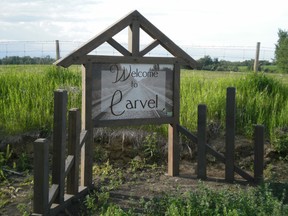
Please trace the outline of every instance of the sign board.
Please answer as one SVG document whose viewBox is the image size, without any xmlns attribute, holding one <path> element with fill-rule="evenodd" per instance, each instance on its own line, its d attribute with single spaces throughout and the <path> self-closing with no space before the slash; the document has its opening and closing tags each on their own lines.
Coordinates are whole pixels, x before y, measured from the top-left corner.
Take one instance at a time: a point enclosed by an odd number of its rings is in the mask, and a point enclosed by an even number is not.
<svg viewBox="0 0 288 216">
<path fill-rule="evenodd" d="M 85 143 L 85 153 L 81 159 L 85 165 L 85 170 L 81 169 L 81 175 L 85 176 L 85 185 L 90 185 L 92 182 L 92 159 L 93 127 L 119 126 L 153 124 L 169 124 L 168 129 L 168 174 L 174 176 L 179 174 L 179 136 L 178 132 L 180 105 L 180 65 L 188 65 L 192 68 L 196 68 L 197 62 L 156 27 L 137 11 L 133 11 L 103 32 L 96 36 L 67 56 L 54 63 L 59 66 L 68 67 L 73 64 L 83 64 L 82 77 L 82 126 L 87 132 L 87 139 Z M 119 52 L 120 56 L 98 55 L 93 55 L 92 51 L 106 42 Z M 128 26 L 128 49 L 115 40 L 113 37 L 120 32 Z M 156 46 L 161 46 L 170 53 L 174 57 L 162 57 L 150 56 L 149 54 Z M 141 29 L 151 37 L 152 42 L 145 47 L 140 46 Z"/>
<path fill-rule="evenodd" d="M 96 121 L 115 120 L 144 119 L 157 119 L 169 117 L 173 117 L 173 82 L 174 64 L 123 64 L 121 63 L 107 64 L 94 63 L 92 67 L 92 119 Z"/>
</svg>

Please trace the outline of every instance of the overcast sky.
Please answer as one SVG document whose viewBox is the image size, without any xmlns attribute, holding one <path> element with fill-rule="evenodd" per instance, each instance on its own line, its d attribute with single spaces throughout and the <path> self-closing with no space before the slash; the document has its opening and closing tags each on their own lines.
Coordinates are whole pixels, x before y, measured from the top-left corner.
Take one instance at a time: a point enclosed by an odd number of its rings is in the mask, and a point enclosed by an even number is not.
<svg viewBox="0 0 288 216">
<path fill-rule="evenodd" d="M 279 28 L 284 30 L 288 29 L 288 0 L 275 0 L 271 1 L 261 0 L 197 0 L 146 0 L 142 1 L 136 0 L 0 0 L 0 41 L 7 40 L 50 41 L 56 40 L 75 41 L 86 41 L 116 22 L 132 11 L 137 10 L 160 30 L 164 33 L 178 45 L 252 46 L 256 46 L 256 42 L 261 42 L 261 46 L 274 47 L 278 38 L 277 33 Z"/>
</svg>

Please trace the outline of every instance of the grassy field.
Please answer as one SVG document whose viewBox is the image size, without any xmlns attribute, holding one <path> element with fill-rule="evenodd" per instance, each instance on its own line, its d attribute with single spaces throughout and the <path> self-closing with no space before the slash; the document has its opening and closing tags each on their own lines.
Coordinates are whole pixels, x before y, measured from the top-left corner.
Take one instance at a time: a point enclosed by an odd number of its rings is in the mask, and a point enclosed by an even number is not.
<svg viewBox="0 0 288 216">
<path fill-rule="evenodd" d="M 59 88 L 63 88 L 67 90 L 69 94 L 69 107 L 79 106 L 81 99 L 80 89 L 81 83 L 81 74 L 77 71 L 58 68 L 51 66 L 2 66 L 0 69 L 0 114 L 1 118 L 0 125 L 0 137 L 37 130 L 42 130 L 51 131 L 52 126 L 53 106 L 53 91 Z"/>
<path fill-rule="evenodd" d="M 275 142 L 274 147 L 280 151 L 288 151 L 288 140 L 287 135 L 283 135 L 288 126 L 288 84 L 288 76 L 283 74 L 270 74 L 264 75 L 261 73 L 256 74 L 244 72 L 214 72 L 187 70 L 181 70 L 181 101 L 180 120 L 181 124 L 191 130 L 195 130 L 197 121 L 197 108 L 198 104 L 206 104 L 208 109 L 208 124 L 213 124 L 224 130 L 225 123 L 225 100 L 227 87 L 236 87 L 237 91 L 237 129 L 238 133 L 251 136 L 253 132 L 253 124 L 264 124 L 266 128 L 266 136 Z M 53 99 L 53 90 L 60 88 L 68 90 L 69 100 L 68 108 L 75 107 L 81 107 L 81 78 L 80 67 L 73 67 L 68 69 L 58 68 L 51 66 L 0 66 L 0 114 L 1 118 L 0 125 L 0 137 L 37 130 L 41 130 L 50 132 L 52 127 Z"/>
<path fill-rule="evenodd" d="M 223 131 L 225 126 L 225 99 L 227 87 L 237 87 L 237 133 L 248 136 L 252 135 L 254 124 L 265 124 L 267 138 L 271 140 L 273 147 L 282 154 L 287 156 L 288 148 L 288 137 L 287 133 L 288 125 L 288 74 L 270 74 L 264 75 L 260 73 L 256 75 L 248 72 L 211 72 L 203 71 L 181 70 L 181 101 L 180 120 L 181 124 L 190 130 L 195 131 L 197 122 L 197 104 L 206 103 L 208 110 L 208 125 L 216 125 Z M 36 131 L 51 133 L 53 112 L 53 90 L 63 88 L 67 90 L 69 98 L 68 107 L 81 107 L 81 75 L 79 66 L 66 69 L 51 66 L 26 66 L 0 66 L 0 140 L 7 136 Z M 272 215 L 287 215 L 288 209 L 284 190 L 276 194 L 277 199 L 266 184 L 259 187 L 242 190 L 225 189 L 216 191 L 201 185 L 194 191 L 188 191 L 184 194 L 164 194 L 160 197 L 156 197 L 144 202 L 137 202 L 146 215 Z M 137 215 L 132 209 L 127 212 L 113 204 L 108 204 L 109 191 L 103 191 L 96 196 L 88 195 L 84 202 L 85 207 L 92 212 L 100 212 L 104 215 Z M 105 182 L 113 183 L 112 188 L 127 177 L 127 173 L 119 168 L 119 172 L 108 163 L 102 164 L 99 173 Z M 0 152 L 0 159 L 5 157 L 4 152 Z M 130 163 L 131 169 L 137 165 Z M 142 170 L 139 175 L 143 179 Z M 136 174 L 132 172 L 133 180 Z M 96 200 L 99 205 L 94 205 Z"/>
</svg>

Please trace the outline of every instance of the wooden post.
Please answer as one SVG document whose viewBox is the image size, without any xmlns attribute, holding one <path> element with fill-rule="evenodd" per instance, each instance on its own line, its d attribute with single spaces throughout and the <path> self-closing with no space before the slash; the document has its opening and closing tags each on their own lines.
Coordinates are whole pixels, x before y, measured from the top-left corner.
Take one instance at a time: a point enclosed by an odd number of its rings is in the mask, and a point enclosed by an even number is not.
<svg viewBox="0 0 288 216">
<path fill-rule="evenodd" d="M 170 124 L 168 130 L 168 175 L 171 176 L 178 176 L 179 174 L 180 151 L 179 144 L 179 132 L 178 132 L 180 105 L 180 93 L 179 95 L 180 89 L 180 65 L 175 63 L 174 68 L 174 72 L 173 76 L 174 82 L 174 94 L 173 96 L 174 100 L 173 112 L 174 120 L 173 124 Z"/>
<path fill-rule="evenodd" d="M 92 186 L 92 167 L 93 163 L 92 156 L 93 131 L 92 118 L 92 63 L 88 63 L 82 66 L 82 128 L 83 130 L 87 130 L 87 138 L 85 143 L 82 149 L 81 150 L 81 186 L 93 187 Z"/>
<path fill-rule="evenodd" d="M 264 126 L 262 125 L 255 125 L 254 128 L 254 170 L 254 175 L 255 183 L 260 184 L 263 180 L 264 160 L 264 144 L 265 140 L 264 131 Z"/>
<path fill-rule="evenodd" d="M 254 72 L 258 72 L 259 66 L 259 60 L 260 46 L 260 42 L 257 42 L 256 51 L 254 63 Z"/>
<path fill-rule="evenodd" d="M 236 119 L 236 89 L 233 87 L 229 87 L 228 89 L 227 87 L 226 104 L 226 143 L 225 164 L 225 180 L 228 182 L 233 182 L 234 180 L 234 157 L 235 139 Z"/>
<path fill-rule="evenodd" d="M 53 140 L 53 153 L 52 176 L 52 184 L 59 185 L 59 192 L 55 199 L 56 203 L 60 203 L 60 204 L 64 202 L 64 198 L 65 176 L 65 161 L 66 139 L 66 122 L 67 102 L 68 98 L 66 90 L 58 90 L 54 92 L 54 117 Z"/>
<path fill-rule="evenodd" d="M 198 139 L 197 146 L 197 177 L 203 180 L 207 178 L 206 169 L 206 125 L 207 119 L 206 115 L 207 111 L 207 108 L 205 104 L 202 104 L 198 105 L 198 131 L 197 135 Z"/>
<path fill-rule="evenodd" d="M 128 31 L 129 29 L 128 36 L 128 49 L 132 54 L 132 56 L 139 56 L 139 52 L 140 48 L 139 49 L 140 31 L 140 24 L 138 20 L 134 20 L 132 24 L 129 26 Z"/>
<path fill-rule="evenodd" d="M 179 174 L 179 155 L 180 157 L 179 150 L 179 134 L 177 129 L 177 125 L 174 124 L 170 124 L 168 130 L 168 175 L 171 176 L 178 176 Z"/>
<path fill-rule="evenodd" d="M 73 166 L 71 170 L 67 176 L 67 193 L 76 195 L 78 193 L 79 183 L 79 164 L 80 154 L 79 150 L 80 144 L 80 136 L 81 124 L 80 113 L 79 109 L 71 109 L 70 108 L 69 113 L 68 140 L 68 155 L 73 155 L 74 157 L 74 161 Z"/>
<path fill-rule="evenodd" d="M 56 60 L 59 60 L 60 58 L 60 51 L 59 40 L 54 41 L 56 42 Z"/>
<path fill-rule="evenodd" d="M 47 140 L 45 139 L 37 139 L 34 143 L 34 186 L 33 207 L 33 215 L 39 214 L 44 215 L 48 215 L 49 209 L 48 203 L 49 201 L 49 163 L 48 159 L 49 151 L 49 144 Z"/>
</svg>

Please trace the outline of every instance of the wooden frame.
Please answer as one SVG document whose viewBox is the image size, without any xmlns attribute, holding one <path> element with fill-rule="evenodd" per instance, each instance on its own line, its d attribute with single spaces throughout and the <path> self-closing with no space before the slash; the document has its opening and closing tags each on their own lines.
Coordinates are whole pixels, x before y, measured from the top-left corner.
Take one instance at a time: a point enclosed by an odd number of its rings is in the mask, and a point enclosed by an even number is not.
<svg viewBox="0 0 288 216">
<path fill-rule="evenodd" d="M 58 215 L 62 212 L 76 199 L 83 198 L 88 192 L 89 187 L 85 187 L 85 182 L 82 178 L 88 179 L 85 175 L 81 175 L 80 180 L 82 182 L 79 186 L 79 177 L 80 149 L 82 149 L 87 138 L 87 131 L 83 130 L 81 132 L 80 124 L 81 120 L 80 113 L 80 109 L 69 109 L 67 157 L 66 154 L 66 138 L 67 94 L 67 90 L 58 90 L 54 92 L 54 110 L 53 147 L 52 170 L 52 183 L 49 187 L 49 143 L 47 139 L 37 139 L 34 143 L 34 187 L 33 210 L 33 215 Z"/>
<path fill-rule="evenodd" d="M 89 73 L 93 73 L 93 83 L 91 87 L 84 87 L 82 88 L 93 89 L 93 93 L 95 90 L 95 95 L 99 95 L 97 97 L 93 97 L 93 99 L 87 99 L 87 101 L 92 101 L 93 123 L 93 127 L 125 126 L 151 124 L 169 124 L 175 121 L 174 112 L 178 116 L 179 110 L 171 110 L 173 115 L 169 116 L 162 113 L 161 116 L 155 117 L 147 117 L 147 115 L 139 116 L 139 113 L 137 118 L 130 118 L 129 116 L 123 117 L 116 117 L 119 118 L 114 120 L 112 116 L 108 118 L 107 117 L 108 112 L 104 112 L 106 117 L 101 117 L 101 113 L 100 109 L 102 101 L 100 95 L 103 95 L 102 88 L 102 84 L 104 89 L 104 101 L 108 100 L 113 96 L 110 93 L 109 89 L 111 90 L 118 89 L 116 83 L 110 82 L 115 73 L 106 73 L 107 68 L 112 67 L 115 63 L 113 62 L 102 64 L 95 64 L 93 68 L 95 69 Z M 174 101 L 175 97 L 174 98 L 175 93 L 179 90 L 179 78 L 174 84 L 175 75 L 180 73 L 180 69 L 174 65 L 176 64 L 171 64 L 169 69 L 166 68 L 168 64 L 164 64 L 164 71 L 165 75 L 163 74 L 166 80 L 161 79 L 161 77 L 150 78 L 160 81 L 161 86 L 157 86 L 157 88 L 161 87 L 163 91 L 167 91 L 171 93 L 168 100 Z M 138 66 L 142 67 L 154 67 L 154 63 L 152 64 L 148 61 L 142 61 L 144 62 Z M 123 85 L 127 82 L 130 83 L 130 81 L 125 80 L 121 82 L 121 86 L 128 86 L 129 92 L 134 91 L 130 85 Z M 101 83 L 102 78 L 106 83 L 108 79 L 110 83 L 105 84 Z M 137 68 L 138 64 L 132 64 L 133 69 Z M 105 89 L 110 94 L 105 95 Z M 105 68 L 103 73 L 101 67 Z M 157 65 L 161 67 L 161 62 Z M 117 63 L 117 67 L 122 66 Z M 163 94 L 163 96 L 167 98 L 167 95 Z M 163 104 L 163 100 L 161 100 L 164 107 L 167 107 Z M 107 101 L 105 107 L 108 107 Z M 124 73 L 128 76 L 128 72 Z M 170 104 L 174 108 L 174 104 Z M 175 106 L 179 109 L 179 105 Z M 100 116 L 96 119 L 95 116 Z M 121 73 L 120 77 L 124 74 Z M 105 78 L 101 77 L 104 75 Z M 137 87 L 136 90 L 140 88 Z M 132 94 L 134 98 L 135 95 Z M 127 64 L 126 66 L 131 65 Z M 149 86 L 153 88 L 153 86 Z M 155 92 L 152 94 L 156 94 Z M 124 111 L 128 111 L 128 109 Z"/>
<path fill-rule="evenodd" d="M 197 62 L 185 52 L 136 10 L 135 10 L 83 45 L 67 56 L 55 62 L 55 65 L 59 66 L 68 67 L 73 64 L 83 64 L 82 81 L 82 129 L 87 130 L 87 139 L 85 143 L 85 148 L 81 154 L 81 175 L 84 176 L 83 185 L 88 186 L 92 184 L 92 155 L 93 127 L 131 125 L 154 124 L 169 124 L 169 133 L 168 144 L 169 148 L 168 159 L 168 174 L 173 176 L 179 174 L 179 137 L 177 127 L 179 123 L 179 109 L 180 69 L 180 65 L 187 65 L 192 68 L 196 68 Z M 92 109 L 91 105 L 92 93 L 92 85 L 91 81 L 92 73 L 91 65 L 94 63 L 128 63 L 167 64 L 174 64 L 173 103 L 173 117 L 154 119 L 131 119 L 122 121 L 112 120 L 106 121 L 92 122 Z M 89 55 L 89 53 L 104 43 L 105 41 L 122 54 L 124 56 L 109 56 Z M 145 55 L 152 50 L 159 45 L 160 45 L 174 56 L 169 58 L 153 57 L 146 57 Z M 128 27 L 128 50 L 124 47 L 113 38 L 117 33 Z M 140 28 L 152 38 L 152 42 L 140 51 Z"/>
</svg>

